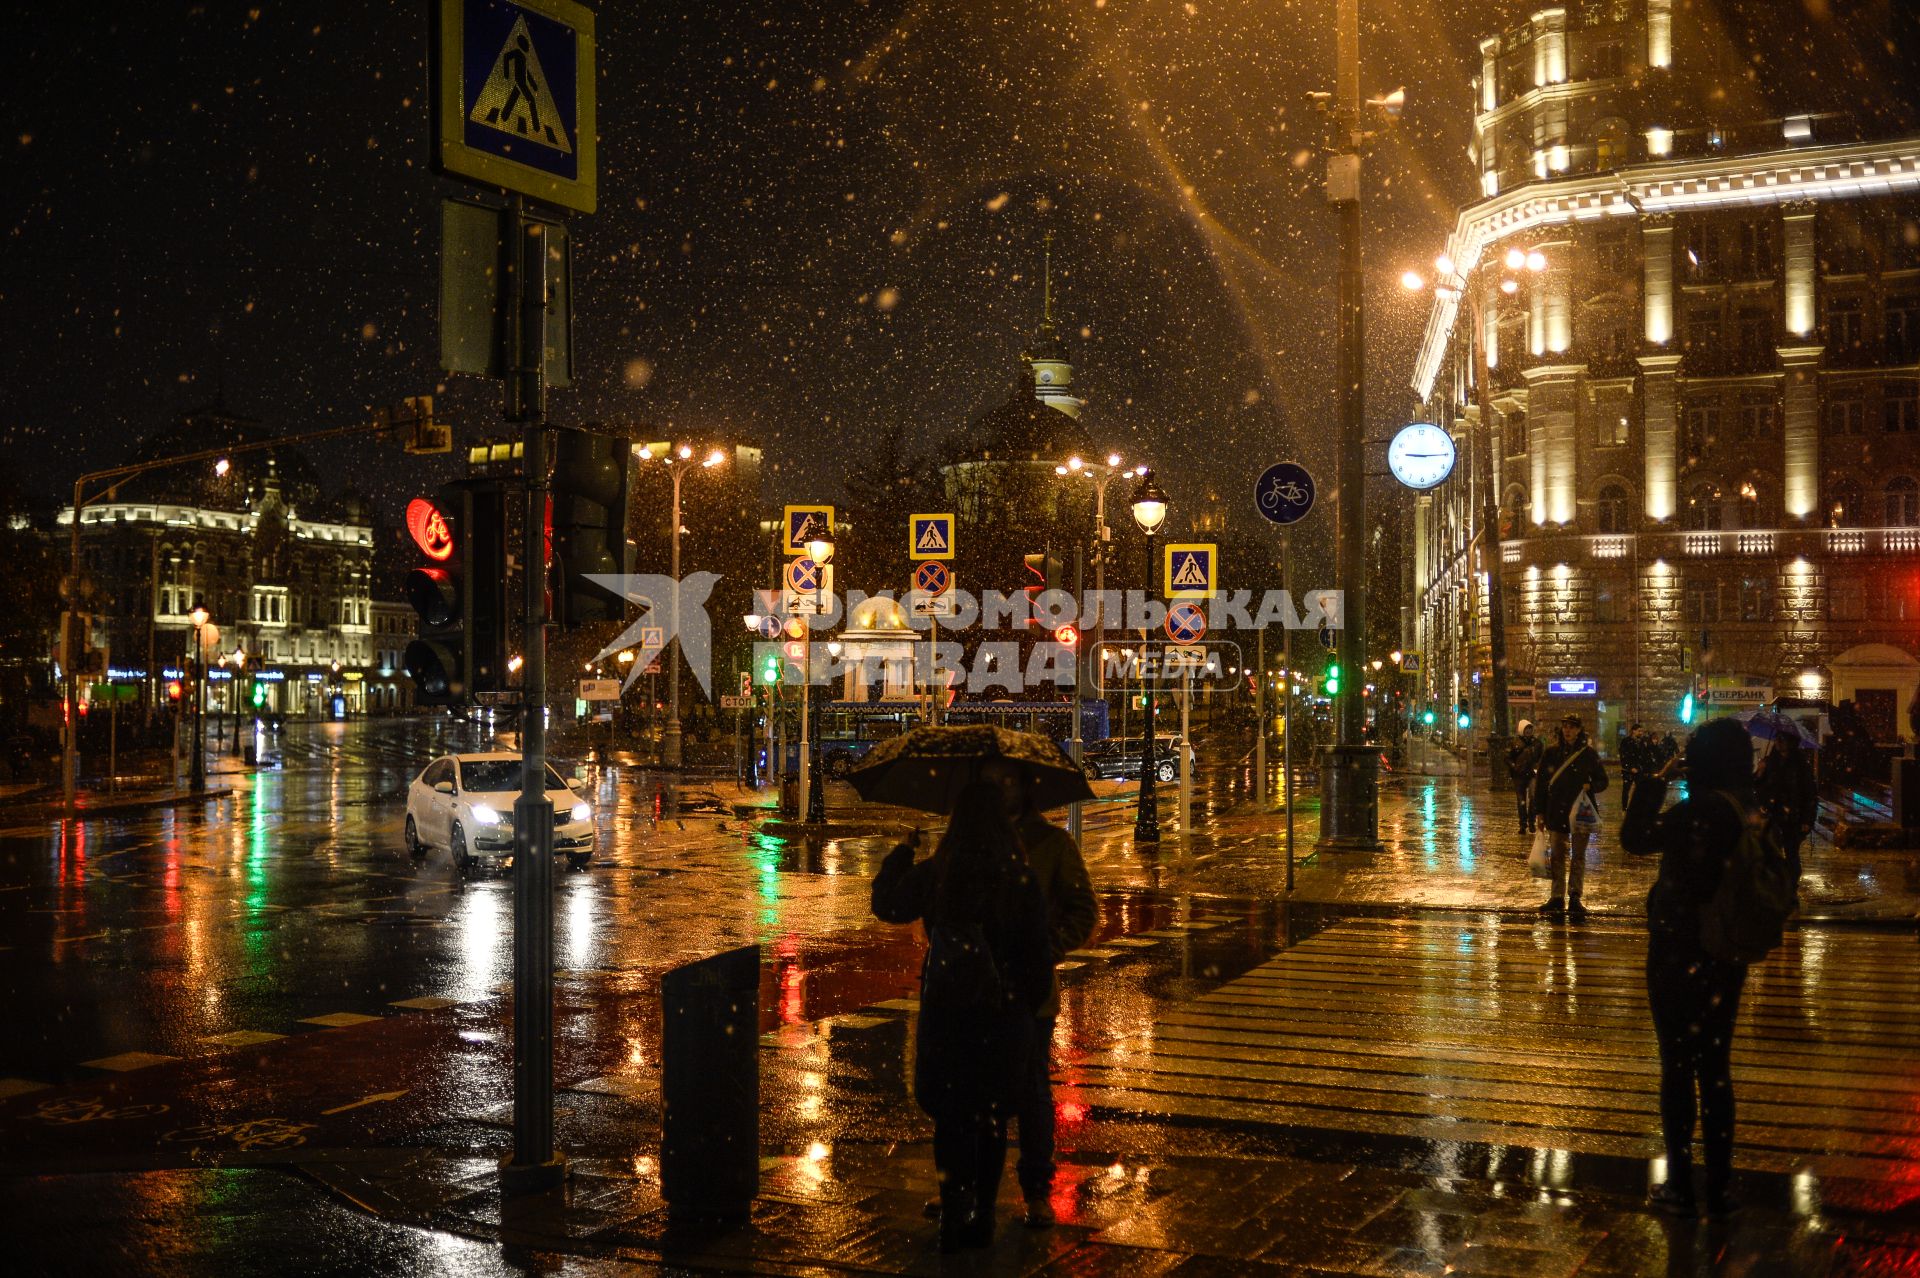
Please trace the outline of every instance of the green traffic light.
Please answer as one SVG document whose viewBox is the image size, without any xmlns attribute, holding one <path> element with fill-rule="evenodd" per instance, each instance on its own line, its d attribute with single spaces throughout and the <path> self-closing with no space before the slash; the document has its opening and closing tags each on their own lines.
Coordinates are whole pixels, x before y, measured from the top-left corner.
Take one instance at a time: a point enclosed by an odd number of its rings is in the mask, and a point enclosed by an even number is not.
<svg viewBox="0 0 1920 1278">
<path fill-rule="evenodd" d="M 1422 712 L 1421 720 L 1422 719 L 1423 726 L 1432 726 L 1436 720 L 1436 716 L 1433 710 L 1429 709 Z"/>
<path fill-rule="evenodd" d="M 1471 724 L 1470 716 L 1463 712 L 1458 714 L 1456 720 L 1458 729 L 1466 730 L 1470 728 Z"/>
</svg>

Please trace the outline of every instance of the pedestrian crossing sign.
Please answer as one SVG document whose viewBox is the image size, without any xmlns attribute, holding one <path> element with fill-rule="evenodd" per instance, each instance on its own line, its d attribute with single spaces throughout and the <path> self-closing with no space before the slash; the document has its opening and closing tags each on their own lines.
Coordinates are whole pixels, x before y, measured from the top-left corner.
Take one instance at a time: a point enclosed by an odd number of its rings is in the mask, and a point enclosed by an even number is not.
<svg viewBox="0 0 1920 1278">
<path fill-rule="evenodd" d="M 582 212 L 592 213 L 596 207 L 595 29 L 593 12 L 573 0 L 440 0 L 432 7 L 437 27 L 432 72 L 436 166 L 441 170 Z"/>
<path fill-rule="evenodd" d="M 909 521 L 910 531 L 910 557 L 914 560 L 951 560 L 955 557 L 954 546 L 954 515 L 950 513 L 912 514 Z"/>
<path fill-rule="evenodd" d="M 834 524 L 834 507 L 829 505 L 787 505 L 785 509 L 784 532 L 785 554 L 790 557 L 806 556 L 808 539 L 824 533 L 831 534 Z"/>
<path fill-rule="evenodd" d="M 1216 545 L 1211 543 L 1193 544 L 1170 543 L 1165 547 L 1163 567 L 1166 597 L 1174 600 L 1212 598 L 1217 592 L 1218 553 Z"/>
</svg>

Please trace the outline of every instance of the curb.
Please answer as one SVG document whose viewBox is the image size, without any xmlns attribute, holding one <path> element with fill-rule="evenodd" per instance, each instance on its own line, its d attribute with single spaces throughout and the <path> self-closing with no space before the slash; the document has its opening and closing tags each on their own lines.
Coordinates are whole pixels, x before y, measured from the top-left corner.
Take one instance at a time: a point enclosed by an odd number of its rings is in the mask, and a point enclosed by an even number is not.
<svg viewBox="0 0 1920 1278">
<path fill-rule="evenodd" d="M 117 799 L 78 806 L 72 815 L 78 819 L 115 813 L 185 805 L 230 797 L 235 793 L 232 787 L 208 788 L 202 793 L 177 792 L 126 799 Z M 0 813 L 10 816 L 48 816 L 66 820 L 67 815 L 59 802 L 55 801 L 21 805 L 0 806 Z"/>
</svg>

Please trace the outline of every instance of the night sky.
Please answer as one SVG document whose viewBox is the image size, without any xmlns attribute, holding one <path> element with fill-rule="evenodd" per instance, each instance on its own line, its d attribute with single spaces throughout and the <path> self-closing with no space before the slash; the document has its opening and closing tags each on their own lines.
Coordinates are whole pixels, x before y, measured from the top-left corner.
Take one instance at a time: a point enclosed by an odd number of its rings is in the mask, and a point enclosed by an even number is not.
<svg viewBox="0 0 1920 1278">
<path fill-rule="evenodd" d="M 1331 86 L 1333 0 L 794 0 L 600 5 L 601 211 L 576 220 L 579 388 L 553 394 L 554 420 L 630 424 L 638 435 L 744 436 L 769 448 L 772 499 L 838 498 L 843 476 L 886 422 L 905 421 L 929 450 L 1012 389 L 1018 352 L 1039 319 L 1041 239 L 1055 234 L 1056 299 L 1094 439 L 1155 460 L 1182 505 L 1211 485 L 1236 496 L 1264 464 L 1287 454 L 1325 465 L 1332 410 L 1332 217 L 1319 188 L 1321 122 L 1304 95 Z M 51 505 L 77 468 L 121 461 L 139 437 L 223 391 L 228 406 L 287 432 L 340 422 L 440 383 L 434 313 L 438 200 L 468 188 L 429 169 L 425 4 L 156 4 L 41 7 L 9 26 L 16 52 L 0 87 L 7 123 L 0 292 L 10 357 L 0 387 L 0 442 L 33 501 Z M 1426 302 L 1400 292 L 1399 271 L 1432 261 L 1473 181 L 1465 148 L 1477 38 L 1533 5 L 1379 0 L 1364 6 L 1367 91 L 1407 87 L 1405 120 L 1379 144 L 1369 172 L 1370 410 L 1376 435 L 1408 418 L 1406 381 Z M 366 444 L 315 457 L 373 494 L 384 508 L 453 466 Z M 463 439 L 499 427 L 494 385 L 460 377 L 439 392 Z"/>
</svg>

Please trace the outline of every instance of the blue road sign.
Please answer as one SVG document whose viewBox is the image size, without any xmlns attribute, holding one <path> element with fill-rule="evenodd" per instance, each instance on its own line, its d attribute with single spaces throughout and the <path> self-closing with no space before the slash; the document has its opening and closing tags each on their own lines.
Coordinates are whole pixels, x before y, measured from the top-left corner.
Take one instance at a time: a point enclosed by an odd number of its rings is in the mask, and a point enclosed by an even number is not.
<svg viewBox="0 0 1920 1278">
<path fill-rule="evenodd" d="M 1183 601 L 1172 604 L 1167 612 L 1164 628 L 1170 639 L 1179 644 L 1191 644 L 1203 638 L 1207 629 L 1205 614 L 1203 609 L 1198 603 Z"/>
<path fill-rule="evenodd" d="M 587 213 L 596 204 L 594 14 L 573 0 L 440 0 L 435 8 L 439 29 L 435 50 L 437 163 L 444 170 Z"/>
<path fill-rule="evenodd" d="M 823 589 L 823 578 L 822 567 L 810 558 L 803 557 L 789 561 L 785 575 L 788 588 L 795 592 L 814 592 Z"/>
<path fill-rule="evenodd" d="M 1262 516 L 1277 524 L 1285 526 L 1303 519 L 1313 508 L 1316 496 L 1316 487 L 1310 472 L 1296 463 L 1281 462 L 1267 468 L 1256 483 L 1256 506 Z"/>
<path fill-rule="evenodd" d="M 952 580 L 951 572 L 943 561 L 929 560 L 917 565 L 914 576 L 915 589 L 927 595 L 942 595 L 950 588 Z"/>
<path fill-rule="evenodd" d="M 915 560 L 950 560 L 954 558 L 955 541 L 954 536 L 955 516 L 950 513 L 914 514 L 910 516 L 910 557 Z"/>
<path fill-rule="evenodd" d="M 1333 629 L 1323 623 L 1318 629 L 1317 633 L 1319 641 L 1325 650 L 1331 653 L 1337 651 L 1338 643 L 1338 637 Z"/>
</svg>

